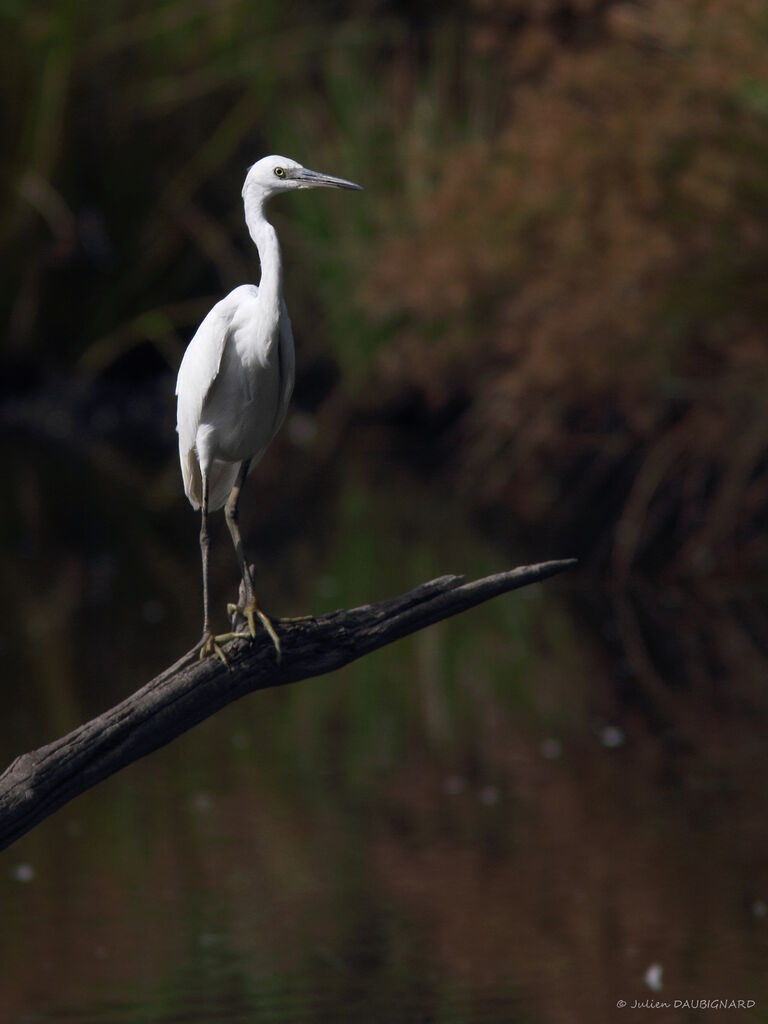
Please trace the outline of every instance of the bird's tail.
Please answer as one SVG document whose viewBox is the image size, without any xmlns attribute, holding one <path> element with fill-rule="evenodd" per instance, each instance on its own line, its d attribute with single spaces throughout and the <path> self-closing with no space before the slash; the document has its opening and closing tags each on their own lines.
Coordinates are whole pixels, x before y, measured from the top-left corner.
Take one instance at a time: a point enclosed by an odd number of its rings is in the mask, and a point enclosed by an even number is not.
<svg viewBox="0 0 768 1024">
<path fill-rule="evenodd" d="M 234 484 L 240 467 L 240 463 L 226 463 L 214 461 L 209 472 L 209 500 L 208 505 L 209 511 L 214 511 L 224 506 Z M 185 453 L 179 453 L 185 492 L 194 509 L 199 509 L 202 504 L 202 476 L 194 448 Z"/>
</svg>

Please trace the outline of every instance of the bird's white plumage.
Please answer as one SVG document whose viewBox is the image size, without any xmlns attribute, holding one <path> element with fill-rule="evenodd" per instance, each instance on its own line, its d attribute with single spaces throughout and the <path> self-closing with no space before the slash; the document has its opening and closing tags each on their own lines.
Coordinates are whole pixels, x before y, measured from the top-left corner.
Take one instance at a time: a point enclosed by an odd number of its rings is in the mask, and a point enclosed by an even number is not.
<svg viewBox="0 0 768 1024">
<path fill-rule="evenodd" d="M 233 292 L 209 311 L 189 344 L 179 369 L 176 386 L 177 404 L 177 427 L 180 459 L 185 493 L 195 509 L 199 508 L 202 501 L 202 483 L 196 448 L 197 434 L 204 404 L 212 383 L 218 375 L 231 321 L 229 307 Z"/>
<path fill-rule="evenodd" d="M 199 508 L 202 501 L 201 462 L 209 470 L 209 510 L 215 510 L 225 504 L 242 461 L 249 458 L 255 466 L 284 421 L 293 386 L 295 360 L 291 325 L 284 302 L 280 301 L 277 314 L 259 302 L 259 289 L 254 285 L 243 285 L 236 288 L 213 307 L 201 324 L 186 350 L 177 379 L 177 424 L 180 460 L 186 494 L 194 508 Z"/>
<path fill-rule="evenodd" d="M 194 508 L 202 508 L 200 542 L 202 555 L 204 620 L 202 652 L 208 653 L 215 645 L 208 623 L 208 512 L 226 506 L 227 523 L 241 564 L 252 631 L 255 604 L 252 575 L 244 550 L 237 522 L 238 503 L 245 470 L 258 462 L 283 422 L 293 388 L 295 363 L 292 331 L 282 293 L 282 269 L 280 249 L 275 229 L 264 214 L 266 200 L 281 192 L 317 187 L 360 189 L 351 182 L 312 171 L 285 157 L 272 156 L 261 159 L 248 170 L 242 192 L 247 227 L 260 256 L 261 272 L 260 285 L 240 285 L 212 307 L 190 342 L 179 369 L 176 387 L 179 454 L 186 495 Z M 279 642 L 267 619 L 259 613 L 279 652 Z"/>
</svg>

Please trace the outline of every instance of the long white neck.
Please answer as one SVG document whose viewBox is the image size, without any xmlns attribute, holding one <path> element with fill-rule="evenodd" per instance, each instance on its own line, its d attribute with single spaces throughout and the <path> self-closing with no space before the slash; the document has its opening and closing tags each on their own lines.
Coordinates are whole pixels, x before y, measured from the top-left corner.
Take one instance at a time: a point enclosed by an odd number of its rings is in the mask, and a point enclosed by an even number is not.
<svg viewBox="0 0 768 1024">
<path fill-rule="evenodd" d="M 259 286 L 259 301 L 264 307 L 279 316 L 282 293 L 282 265 L 280 248 L 276 230 L 266 218 L 263 203 L 245 203 L 245 219 L 251 237 L 258 250 L 261 267 L 261 274 Z"/>
</svg>

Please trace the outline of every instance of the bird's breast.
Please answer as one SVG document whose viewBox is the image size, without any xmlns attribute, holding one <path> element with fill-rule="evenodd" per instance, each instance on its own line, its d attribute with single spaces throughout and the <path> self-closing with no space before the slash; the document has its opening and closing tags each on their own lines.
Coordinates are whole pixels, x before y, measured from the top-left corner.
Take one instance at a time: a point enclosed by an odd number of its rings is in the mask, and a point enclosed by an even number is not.
<svg viewBox="0 0 768 1024">
<path fill-rule="evenodd" d="M 279 313 L 264 312 L 257 303 L 252 303 L 257 312 L 240 323 L 235 320 L 232 325 L 231 342 L 227 347 L 229 356 L 237 360 L 241 371 L 247 380 L 256 380 L 273 372 L 278 362 L 278 353 L 280 322 Z"/>
<path fill-rule="evenodd" d="M 270 344 L 254 344 L 254 340 L 233 333 L 224 353 L 219 373 L 206 399 L 200 425 L 207 432 L 208 442 L 218 458 L 228 461 L 239 461 L 246 458 L 258 458 L 271 441 L 282 390 L 281 369 L 277 342 Z"/>
</svg>

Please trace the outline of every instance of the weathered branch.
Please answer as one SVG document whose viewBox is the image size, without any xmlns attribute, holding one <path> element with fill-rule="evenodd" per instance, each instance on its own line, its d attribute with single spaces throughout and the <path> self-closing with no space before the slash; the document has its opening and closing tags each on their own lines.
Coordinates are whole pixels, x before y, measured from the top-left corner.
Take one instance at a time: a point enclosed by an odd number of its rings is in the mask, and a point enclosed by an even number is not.
<svg viewBox="0 0 768 1024">
<path fill-rule="evenodd" d="M 118 705 L 48 745 L 18 757 L 0 777 L 0 849 L 5 848 L 69 800 L 130 763 L 164 745 L 231 702 L 252 691 L 285 684 L 329 672 L 395 640 L 508 591 L 543 580 L 575 564 L 575 560 L 561 560 L 516 569 L 468 583 L 458 576 L 444 576 L 393 599 L 308 619 L 274 623 L 282 644 L 283 657 L 277 664 L 274 647 L 268 639 L 233 640 L 226 646 L 227 666 L 214 656 L 200 662 L 192 651 Z"/>
</svg>

